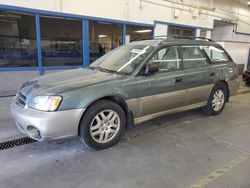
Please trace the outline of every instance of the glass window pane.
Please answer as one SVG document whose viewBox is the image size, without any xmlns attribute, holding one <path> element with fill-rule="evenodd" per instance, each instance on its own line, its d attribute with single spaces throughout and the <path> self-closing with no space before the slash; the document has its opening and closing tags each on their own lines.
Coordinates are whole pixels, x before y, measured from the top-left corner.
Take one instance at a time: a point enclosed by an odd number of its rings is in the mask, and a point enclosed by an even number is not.
<svg viewBox="0 0 250 188">
<path fill-rule="evenodd" d="M 37 56 L 36 35 L 36 30 L 35 19 L 34 15 L 22 14 L 14 12 L 2 11 L 0 9 L 0 18 L 1 16 L 0 23 L 0 67 L 33 67 L 37 66 Z"/>
<path fill-rule="evenodd" d="M 173 71 L 181 69 L 181 63 L 180 65 L 181 59 L 179 58 L 178 49 L 177 47 L 168 47 L 166 48 L 161 49 L 153 56 L 152 60 L 149 61 L 149 63 L 152 62 L 159 62 L 159 72 L 166 72 Z"/>
<path fill-rule="evenodd" d="M 108 23 L 91 21 L 90 24 L 90 29 L 89 36 L 90 44 L 89 42 L 90 48 L 90 63 L 94 62 L 97 59 L 106 53 L 119 46 L 122 45 L 122 25 Z"/>
<path fill-rule="evenodd" d="M 201 30 L 200 33 L 200 37 L 206 38 L 207 34 L 207 30 Z"/>
<path fill-rule="evenodd" d="M 185 28 L 173 26 L 168 26 L 168 35 L 171 36 L 175 36 L 173 35 L 180 36 L 193 36 L 194 34 L 193 30 L 189 28 Z"/>
<path fill-rule="evenodd" d="M 149 56 L 155 48 L 151 46 L 141 45 L 137 45 L 130 44 L 128 45 L 124 45 L 117 48 L 111 51 L 100 58 L 90 65 L 90 67 L 99 69 L 100 71 L 109 72 L 114 72 L 118 73 L 129 74 L 133 72 L 136 68 L 141 65 L 147 56 Z"/>
<path fill-rule="evenodd" d="M 82 66 L 82 29 L 80 20 L 73 20 L 60 18 L 46 17 L 40 17 L 41 36 L 42 58 L 43 62 L 43 66 Z"/>
<path fill-rule="evenodd" d="M 225 54 L 224 50 L 218 48 L 214 46 L 202 46 L 201 49 L 204 50 L 207 55 L 213 63 L 220 62 L 225 62 L 229 60 L 226 54 Z"/>
<path fill-rule="evenodd" d="M 185 47 L 181 47 L 183 62 L 183 67 L 184 69 L 195 68 L 202 67 L 206 66 L 206 58 L 204 58 L 201 52 L 199 47 L 191 46 L 183 46 Z"/>
<path fill-rule="evenodd" d="M 133 26 L 127 25 L 126 28 L 126 43 L 128 43 L 136 40 L 145 39 L 152 37 L 152 28 L 147 27 Z"/>
</svg>

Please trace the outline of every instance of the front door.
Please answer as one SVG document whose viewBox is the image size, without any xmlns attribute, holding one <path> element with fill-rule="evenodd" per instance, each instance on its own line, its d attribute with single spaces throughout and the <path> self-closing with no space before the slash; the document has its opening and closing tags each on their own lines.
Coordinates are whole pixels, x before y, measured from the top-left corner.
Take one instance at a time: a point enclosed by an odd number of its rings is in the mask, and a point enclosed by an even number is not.
<svg viewBox="0 0 250 188">
<path fill-rule="evenodd" d="M 175 108 L 180 107 L 184 105 L 186 90 L 185 86 L 182 81 L 181 77 L 183 76 L 183 72 L 181 64 L 181 59 L 179 58 L 178 47 L 166 47 L 157 51 L 155 55 L 150 59 L 148 63 L 157 62 L 159 63 L 159 71 L 153 74 L 149 75 L 142 75 L 137 77 L 137 94 L 138 98 L 141 102 L 142 106 L 140 116 L 143 116 L 172 109 Z"/>
</svg>

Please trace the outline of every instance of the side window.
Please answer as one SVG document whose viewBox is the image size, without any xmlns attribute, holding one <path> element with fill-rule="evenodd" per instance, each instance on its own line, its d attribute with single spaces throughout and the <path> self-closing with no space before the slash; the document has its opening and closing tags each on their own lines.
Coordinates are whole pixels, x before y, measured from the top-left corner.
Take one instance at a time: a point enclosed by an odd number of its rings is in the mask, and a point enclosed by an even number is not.
<svg viewBox="0 0 250 188">
<path fill-rule="evenodd" d="M 212 63 L 222 62 L 226 62 L 230 60 L 229 59 L 226 54 L 225 51 L 217 47 L 213 46 L 201 46 L 201 49 L 204 50 L 204 51 L 210 59 Z"/>
<path fill-rule="evenodd" d="M 180 69 L 180 63 L 181 59 L 179 57 L 178 52 L 178 48 L 176 47 L 165 47 L 167 48 L 163 48 L 158 51 L 149 62 L 159 62 L 159 72 L 167 72 L 174 71 Z"/>
<path fill-rule="evenodd" d="M 200 48 L 197 46 L 182 46 L 181 48 L 182 54 L 183 68 L 186 69 L 194 68 L 203 67 L 207 65 L 206 60 L 206 59 L 202 54 Z"/>
</svg>

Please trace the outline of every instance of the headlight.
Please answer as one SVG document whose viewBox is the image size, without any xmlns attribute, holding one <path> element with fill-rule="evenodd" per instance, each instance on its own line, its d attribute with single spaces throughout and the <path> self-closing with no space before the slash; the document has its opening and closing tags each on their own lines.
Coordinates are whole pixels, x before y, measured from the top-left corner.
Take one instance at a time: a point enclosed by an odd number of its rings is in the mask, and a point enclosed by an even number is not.
<svg viewBox="0 0 250 188">
<path fill-rule="evenodd" d="M 62 100 L 62 97 L 60 96 L 36 96 L 31 99 L 32 100 L 28 103 L 28 107 L 31 108 L 38 110 L 45 111 L 53 111 L 57 110 Z"/>
</svg>

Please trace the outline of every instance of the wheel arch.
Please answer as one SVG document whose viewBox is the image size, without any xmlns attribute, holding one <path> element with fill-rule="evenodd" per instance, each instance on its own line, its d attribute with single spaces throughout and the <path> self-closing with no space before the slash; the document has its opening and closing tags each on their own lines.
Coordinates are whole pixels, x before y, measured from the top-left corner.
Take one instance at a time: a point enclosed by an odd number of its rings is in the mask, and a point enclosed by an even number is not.
<svg viewBox="0 0 250 188">
<path fill-rule="evenodd" d="M 112 94 L 114 95 L 109 95 L 101 97 L 95 100 L 90 102 L 86 107 L 86 109 L 85 111 L 89 108 L 95 103 L 101 100 L 109 100 L 118 104 L 122 108 L 125 113 L 126 117 L 126 129 L 131 128 L 134 124 L 133 112 L 131 111 L 130 110 L 128 106 L 124 97 L 118 94 Z M 79 122 L 78 129 L 78 135 L 79 133 L 80 126 L 83 116 L 86 114 L 84 113 L 83 113 Z"/>
</svg>

